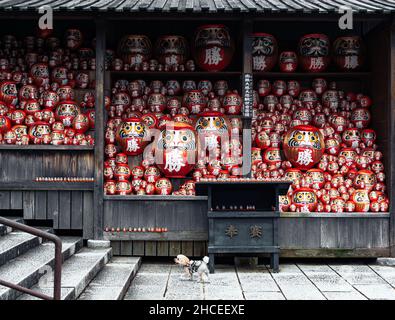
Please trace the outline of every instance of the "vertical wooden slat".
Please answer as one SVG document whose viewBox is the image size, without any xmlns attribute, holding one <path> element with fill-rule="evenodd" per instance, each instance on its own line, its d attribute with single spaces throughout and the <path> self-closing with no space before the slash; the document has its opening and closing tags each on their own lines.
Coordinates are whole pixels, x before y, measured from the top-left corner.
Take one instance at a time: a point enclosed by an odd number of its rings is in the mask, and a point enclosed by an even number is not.
<svg viewBox="0 0 395 320">
<path fill-rule="evenodd" d="M 47 192 L 45 191 L 35 191 L 34 194 L 35 209 L 34 214 L 34 219 L 43 220 L 45 220 L 47 216 Z"/>
<path fill-rule="evenodd" d="M 120 251 L 120 255 L 128 256 L 132 256 L 133 254 L 133 242 L 131 241 L 119 241 L 121 242 Z"/>
<path fill-rule="evenodd" d="M 72 191 L 71 194 L 71 229 L 82 229 L 83 225 L 83 209 L 84 211 L 83 202 L 83 192 L 81 191 Z"/>
<path fill-rule="evenodd" d="M 176 256 L 181 253 L 181 242 L 179 241 L 170 241 L 169 246 L 169 255 L 172 256 Z"/>
<path fill-rule="evenodd" d="M 89 191 L 85 191 L 84 193 L 83 191 L 83 222 L 82 220 L 83 226 L 83 238 L 85 239 L 89 239 L 93 238 L 93 218 L 94 212 L 93 207 L 93 192 Z"/>
<path fill-rule="evenodd" d="M 47 196 L 47 219 L 52 219 L 53 221 L 53 228 L 58 230 L 59 226 L 59 192 L 57 191 L 48 191 Z"/>
<path fill-rule="evenodd" d="M 157 244 L 157 256 L 169 256 L 169 242 L 167 241 L 158 241 Z"/>
<path fill-rule="evenodd" d="M 156 241 L 145 241 L 145 256 L 156 256 L 157 254 L 157 245 Z"/>
<path fill-rule="evenodd" d="M 111 241 L 111 245 L 113 252 L 114 255 L 120 255 L 121 241 Z"/>
<path fill-rule="evenodd" d="M 23 192 L 21 191 L 12 191 L 10 195 L 10 209 L 16 210 L 20 210 L 23 209 Z"/>
<path fill-rule="evenodd" d="M 193 244 L 193 256 L 196 257 L 202 257 L 207 254 L 207 243 L 205 242 L 199 241 L 195 241 Z"/>
<path fill-rule="evenodd" d="M 0 192 L 0 209 L 10 209 L 11 206 L 10 205 L 11 202 L 10 197 L 10 192 L 8 191 L 4 191 Z"/>
<path fill-rule="evenodd" d="M 133 256 L 144 256 L 144 241 L 133 241 Z"/>
<path fill-rule="evenodd" d="M 71 192 L 69 191 L 63 191 L 59 193 L 59 229 L 70 229 L 71 225 Z"/>
<path fill-rule="evenodd" d="M 34 217 L 34 192 L 30 191 L 26 191 L 24 192 L 23 193 L 23 205 L 24 215 L 24 219 L 33 219 Z"/>
<path fill-rule="evenodd" d="M 104 142 L 104 103 L 105 69 L 106 29 L 106 22 L 101 16 L 95 19 L 96 29 L 96 75 L 95 84 L 96 88 L 95 105 L 95 109 L 96 113 L 95 118 L 95 159 L 94 163 L 95 173 L 94 200 L 94 239 L 103 239 L 103 220 L 104 210 L 103 195 L 104 197 L 103 186 Z"/>
<path fill-rule="evenodd" d="M 181 250 L 182 254 L 183 254 L 189 257 L 193 255 L 193 241 L 182 241 L 181 245 L 182 249 Z"/>
</svg>

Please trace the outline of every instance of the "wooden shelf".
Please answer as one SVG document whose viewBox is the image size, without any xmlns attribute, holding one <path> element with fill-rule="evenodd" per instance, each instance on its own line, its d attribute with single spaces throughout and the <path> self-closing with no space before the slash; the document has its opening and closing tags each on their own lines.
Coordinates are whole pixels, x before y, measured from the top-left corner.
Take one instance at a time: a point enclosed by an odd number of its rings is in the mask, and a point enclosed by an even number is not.
<svg viewBox="0 0 395 320">
<path fill-rule="evenodd" d="M 0 145 L 0 151 L 3 150 L 7 150 L 28 151 L 92 151 L 94 150 L 94 146 L 88 145 L 90 146 L 72 145 Z"/>
<path fill-rule="evenodd" d="M 27 181 L 25 182 L 0 182 L 0 190 L 15 191 L 74 191 L 93 191 L 94 187 L 94 182 L 41 182 Z"/>
<path fill-rule="evenodd" d="M 371 212 L 354 212 L 332 213 L 321 213 L 315 212 L 307 213 L 287 212 L 283 212 L 279 214 L 281 218 L 386 218 L 390 219 L 390 214 L 385 212 L 377 212 L 379 213 Z"/>
<path fill-rule="evenodd" d="M 296 78 L 294 79 L 313 78 L 319 78 L 340 79 L 350 79 L 363 80 L 371 78 L 371 72 L 329 72 L 313 73 L 297 72 L 293 73 L 273 72 L 253 72 L 254 77 L 265 79 L 270 79 L 279 78 L 277 79 L 285 78 L 289 79 Z"/>
<path fill-rule="evenodd" d="M 177 72 L 173 72 L 143 71 L 110 71 L 111 76 L 127 76 L 137 78 L 151 77 L 164 78 L 181 78 L 179 77 L 185 78 L 189 77 L 194 78 L 194 77 L 203 78 L 211 78 L 213 77 L 218 78 L 237 77 L 241 76 L 242 72 L 234 71 L 211 72 L 201 71 L 196 71 L 192 72 L 188 71 L 181 72 L 181 71 Z"/>
<path fill-rule="evenodd" d="M 229 211 L 223 210 L 225 211 L 208 211 L 208 217 L 211 218 L 240 218 L 244 217 L 248 218 L 257 217 L 275 217 L 279 218 L 279 213 L 275 211 Z"/>
<path fill-rule="evenodd" d="M 103 232 L 104 240 L 121 241 L 135 240 L 140 241 L 208 241 L 208 232 L 180 231 L 171 231 L 159 233 L 153 232 L 125 232 L 121 231 L 119 232 Z"/>
<path fill-rule="evenodd" d="M 119 195 L 105 195 L 104 198 L 105 201 L 207 201 L 207 197 L 205 196 L 182 196 L 170 195 L 166 196 L 162 195 L 129 195 L 125 196 Z"/>
</svg>

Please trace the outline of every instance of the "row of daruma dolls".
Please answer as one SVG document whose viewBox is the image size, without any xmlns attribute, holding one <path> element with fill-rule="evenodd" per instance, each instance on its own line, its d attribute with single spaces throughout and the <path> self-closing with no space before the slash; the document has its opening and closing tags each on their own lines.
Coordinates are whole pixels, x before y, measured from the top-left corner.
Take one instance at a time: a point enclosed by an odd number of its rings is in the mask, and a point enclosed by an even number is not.
<svg viewBox="0 0 395 320">
<path fill-rule="evenodd" d="M 94 138 L 86 132 L 94 127 L 95 116 L 94 107 L 94 92 L 88 92 L 83 96 L 83 101 L 77 103 L 74 99 L 74 88 L 83 89 L 94 86 L 87 72 L 76 72 L 80 68 L 87 69 L 88 63 L 94 69 L 95 62 L 93 50 L 81 47 L 83 38 L 81 32 L 76 29 L 67 29 L 64 36 L 64 44 L 59 38 L 51 36 L 52 31 L 38 31 L 37 36 L 26 36 L 20 41 L 13 35 L 4 35 L 1 40 L 0 77 L 0 143 L 22 145 L 26 144 L 79 145 L 94 145 Z M 85 111 L 81 110 L 86 107 L 93 109 Z"/>
<path fill-rule="evenodd" d="M 366 95 L 338 90 L 334 82 L 328 86 L 325 80 L 319 79 L 321 81 L 314 80 L 312 89 L 289 91 L 291 86 L 283 81 L 277 81 L 272 84 L 267 82 L 258 89 L 260 102 L 256 107 L 253 122 L 253 135 L 254 147 L 252 148 L 253 176 L 258 179 L 275 179 L 285 177 L 294 182 L 287 196 L 281 198 L 282 210 L 287 211 L 309 212 L 313 211 L 324 212 L 379 212 L 387 212 L 389 202 L 385 193 L 386 187 L 382 152 L 377 150 L 375 131 L 368 127 L 371 119 L 370 107 L 373 101 Z M 279 87 L 284 89 L 279 95 Z"/>
<path fill-rule="evenodd" d="M 94 96 L 94 92 L 88 92 L 83 96 L 83 101 L 79 103 L 74 100 L 74 89 L 69 86 L 60 86 L 56 83 L 44 85 L 39 87 L 33 84 L 19 84 L 3 80 L 0 84 L 0 143 L 5 144 L 15 144 L 20 145 L 33 144 L 72 145 L 94 145 L 94 138 L 86 132 L 94 128 L 95 124 Z M 90 107 L 84 111 L 86 107 Z"/>
<path fill-rule="evenodd" d="M 132 81 L 122 80 L 118 80 L 115 84 L 113 90 L 111 104 L 107 110 L 109 117 L 118 117 L 125 114 L 129 117 L 149 113 L 166 113 L 172 116 L 181 115 L 198 114 L 207 111 L 214 111 L 223 113 L 229 115 L 237 115 L 241 114 L 243 102 L 241 97 L 236 90 L 230 90 L 227 81 L 223 80 L 218 80 L 214 84 L 209 80 L 203 80 L 196 82 L 193 80 L 187 80 L 183 81 L 182 85 L 176 80 L 170 80 L 165 83 L 159 80 L 153 80 L 147 85 L 144 80 L 136 80 Z"/>
<path fill-rule="evenodd" d="M 105 182 L 104 183 L 104 193 L 107 195 L 158 195 L 186 195 L 190 196 L 195 195 L 195 180 L 187 180 L 180 186 L 178 190 L 174 190 L 171 180 L 163 175 L 157 166 L 153 165 L 149 160 L 144 160 L 138 165 L 131 168 L 128 164 L 128 156 L 124 153 L 120 152 L 115 154 L 110 154 L 111 157 L 107 158 L 104 164 L 104 169 L 103 173 Z"/>
<path fill-rule="evenodd" d="M 299 39 L 297 51 L 285 51 L 279 52 L 279 46 L 277 40 L 273 35 L 265 33 L 253 33 L 252 54 L 253 70 L 260 72 L 267 72 L 272 70 L 278 64 L 279 68 L 282 72 L 291 73 L 296 71 L 300 67 L 303 71 L 311 73 L 319 72 L 323 72 L 329 68 L 332 59 L 335 66 L 342 71 L 355 71 L 361 69 L 365 63 L 366 49 L 363 40 L 358 36 L 342 36 L 335 39 L 332 45 L 328 36 L 324 34 L 306 34 Z"/>
</svg>

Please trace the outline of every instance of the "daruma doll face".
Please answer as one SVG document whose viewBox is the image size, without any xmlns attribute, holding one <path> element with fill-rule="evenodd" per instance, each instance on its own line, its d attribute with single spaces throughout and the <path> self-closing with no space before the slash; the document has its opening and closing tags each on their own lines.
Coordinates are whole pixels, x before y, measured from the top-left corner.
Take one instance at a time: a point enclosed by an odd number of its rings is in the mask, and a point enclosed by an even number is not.
<svg viewBox="0 0 395 320">
<path fill-rule="evenodd" d="M 303 170 L 307 170 L 314 166 L 320 160 L 325 148 L 324 139 L 322 135 L 318 129 L 312 126 L 306 126 L 302 125 L 300 126 L 296 126 L 289 130 L 285 136 L 283 144 L 285 156 L 296 168 Z"/>
</svg>

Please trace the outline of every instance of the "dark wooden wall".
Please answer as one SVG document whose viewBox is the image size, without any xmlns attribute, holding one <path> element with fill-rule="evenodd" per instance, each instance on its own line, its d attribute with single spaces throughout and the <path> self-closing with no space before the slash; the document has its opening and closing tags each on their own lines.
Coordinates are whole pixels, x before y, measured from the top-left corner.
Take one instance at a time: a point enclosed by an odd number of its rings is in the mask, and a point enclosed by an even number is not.
<svg viewBox="0 0 395 320">
<path fill-rule="evenodd" d="M 31 220 L 52 220 L 54 229 L 81 230 L 85 238 L 93 237 L 93 184 L 85 183 L 57 183 L 35 182 L 35 177 L 93 177 L 93 151 L 55 151 L 25 150 L 21 151 L 11 150 L 1 150 L 0 155 L 0 210 L 23 210 L 23 218 Z"/>
</svg>

